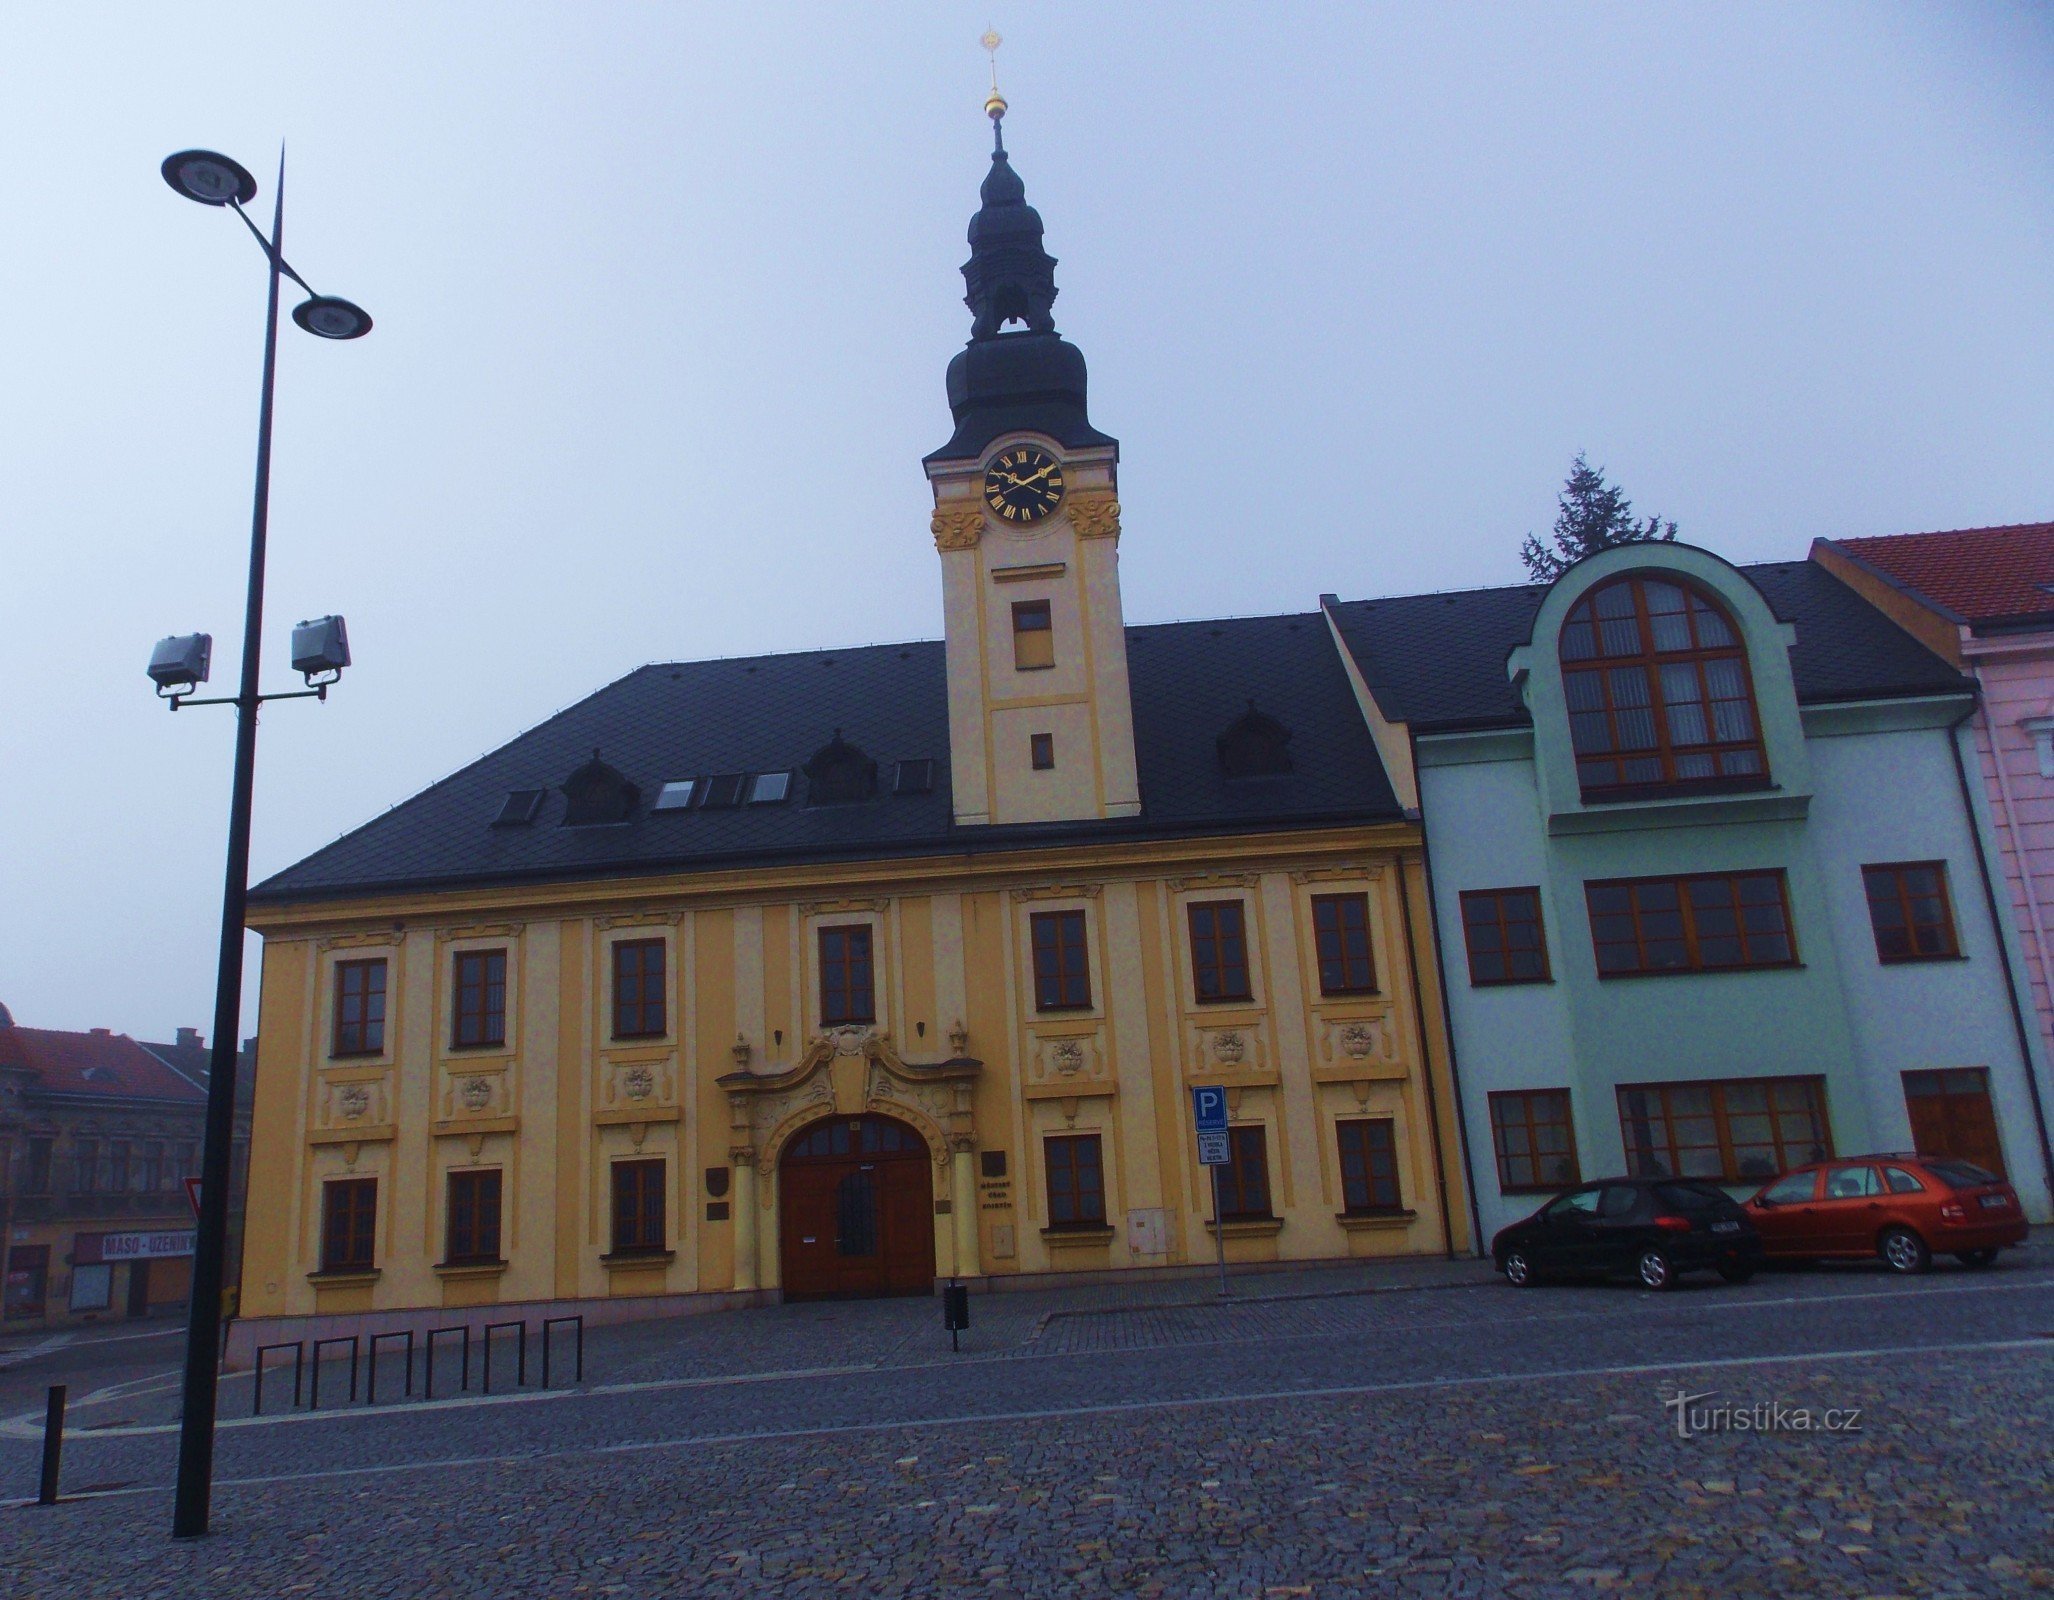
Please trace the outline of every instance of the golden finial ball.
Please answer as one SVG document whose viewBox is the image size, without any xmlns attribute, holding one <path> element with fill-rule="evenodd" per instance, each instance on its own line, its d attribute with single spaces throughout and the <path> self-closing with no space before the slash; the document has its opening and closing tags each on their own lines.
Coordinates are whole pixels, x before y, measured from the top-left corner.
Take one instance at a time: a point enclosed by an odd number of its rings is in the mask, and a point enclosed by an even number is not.
<svg viewBox="0 0 2054 1600">
<path fill-rule="evenodd" d="M 981 36 L 980 43 L 989 53 L 995 53 L 1002 43 L 1002 36 L 995 30 L 989 29 Z"/>
<path fill-rule="evenodd" d="M 987 115 L 994 120 L 1002 118 L 1008 108 L 1007 103 L 1001 95 L 994 91 L 985 102 L 985 110 Z"/>
</svg>

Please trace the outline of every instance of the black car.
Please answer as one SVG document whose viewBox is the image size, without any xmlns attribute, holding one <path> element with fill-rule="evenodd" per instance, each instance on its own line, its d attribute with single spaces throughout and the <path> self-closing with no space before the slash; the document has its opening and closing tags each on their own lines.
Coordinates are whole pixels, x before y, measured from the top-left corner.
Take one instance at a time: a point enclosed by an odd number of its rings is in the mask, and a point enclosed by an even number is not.
<svg viewBox="0 0 2054 1600">
<path fill-rule="evenodd" d="M 1597 1277 L 1631 1273 L 1650 1290 L 1668 1289 L 1682 1272 L 1715 1269 L 1727 1282 L 1746 1283 L 1762 1257 L 1762 1241 L 1740 1204 L 1713 1183 L 1689 1179 L 1614 1178 L 1588 1184 L 1555 1198 L 1530 1217 L 1501 1230 L 1491 1245 L 1495 1265 L 1514 1286 L 1527 1287 L 1547 1277 Z"/>
</svg>

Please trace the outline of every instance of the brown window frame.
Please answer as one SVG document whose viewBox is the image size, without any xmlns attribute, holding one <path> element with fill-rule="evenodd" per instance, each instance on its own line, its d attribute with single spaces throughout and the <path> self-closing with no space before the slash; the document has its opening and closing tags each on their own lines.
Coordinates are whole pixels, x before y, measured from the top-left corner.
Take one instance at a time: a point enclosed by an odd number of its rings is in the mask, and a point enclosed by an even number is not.
<svg viewBox="0 0 2054 1600">
<path fill-rule="evenodd" d="M 50 1136 L 29 1136 L 24 1143 L 24 1186 L 21 1192 L 25 1196 L 42 1196 L 50 1194 L 55 1162 L 55 1138 Z"/>
<path fill-rule="evenodd" d="M 1771 780 L 1745 636 L 1725 603 L 1676 573 L 1642 571 L 1624 574 L 1593 586 L 1570 608 L 1556 643 L 1580 793 L 1586 802 L 1621 801 L 1680 792 L 1727 792 L 1766 788 Z M 1682 648 L 1658 646 L 1647 593 L 1649 583 L 1677 589 L 1685 596 L 1683 619 L 1691 644 Z M 1598 648 L 1606 623 L 1625 619 L 1599 619 L 1596 608 L 1600 598 L 1623 587 L 1631 593 L 1636 648 L 1629 653 L 1605 654 Z M 1664 682 L 1664 669 L 1687 670 L 1696 688 L 1695 711 L 1704 718 L 1703 740 L 1677 739 Z M 1745 704 L 1750 736 L 1715 738 L 1718 706 Z M 1622 704 L 1615 698 L 1615 674 L 1639 672 L 1645 704 Z M 1728 661 L 1737 665 L 1740 694 L 1714 697 L 1711 670 Z M 1646 716 L 1654 745 L 1623 745 L 1621 717 Z M 1694 601 L 1724 626 L 1731 642 L 1706 644 Z M 1598 703 L 1577 710 L 1571 679 L 1587 674 L 1594 680 Z M 1579 719 L 1602 718 L 1605 747 L 1585 746 L 1590 723 Z M 1571 643 L 1587 635 L 1592 647 L 1588 655 L 1570 655 Z M 1713 772 L 1682 774 L 1680 766 L 1708 762 Z M 1628 777 L 1632 765 L 1652 765 L 1659 771 Z M 1609 766 L 1611 777 L 1592 782 L 1592 769 Z M 1679 700 L 1677 715 L 1691 714 Z"/>
<path fill-rule="evenodd" d="M 611 1255 L 618 1256 L 663 1254 L 666 1250 L 666 1213 L 667 1159 L 655 1157 L 613 1161 L 608 1183 L 611 1200 Z"/>
<path fill-rule="evenodd" d="M 667 940 L 660 938 L 617 940 L 612 945 L 613 1039 L 663 1038 L 669 1032 Z M 648 958 L 654 953 L 653 973 Z M 633 971 L 628 970 L 631 963 L 639 963 Z M 649 991 L 653 980 L 654 994 Z"/>
<path fill-rule="evenodd" d="M 1311 908 L 1320 992 L 1324 996 L 1370 995 L 1379 992 L 1367 893 L 1361 892 L 1312 895 Z M 1359 920 L 1351 923 L 1349 912 L 1357 913 Z"/>
<path fill-rule="evenodd" d="M 361 1177 L 325 1180 L 323 1185 L 321 1267 L 323 1273 L 366 1272 L 376 1269 L 377 1178 Z"/>
<path fill-rule="evenodd" d="M 74 1138 L 72 1151 L 73 1167 L 72 1194 L 91 1194 L 100 1192 L 103 1186 L 101 1175 L 101 1146 L 97 1139 Z"/>
<path fill-rule="evenodd" d="M 1187 906 L 1187 927 L 1190 939 L 1193 992 L 1198 1004 L 1247 1004 L 1253 1001 L 1252 976 L 1246 929 L 1246 904 L 1240 899 L 1193 902 Z M 1229 940 L 1239 945 L 1239 961 L 1228 959 L 1222 945 Z M 1220 927 L 1221 916 L 1230 913 L 1233 925 L 1230 933 Z M 1210 920 L 1210 927 L 1201 933 L 1201 913 Z M 1239 988 L 1226 987 L 1238 970 Z M 1215 986 L 1208 992 L 1207 979 Z"/>
<path fill-rule="evenodd" d="M 1602 980 L 1673 976 L 1678 974 L 1786 969 L 1801 965 L 1789 900 L 1787 876 L 1781 867 L 1738 872 L 1703 873 L 1586 881 L 1585 895 L 1597 975 Z M 1740 902 L 1741 884 L 1765 879 L 1774 883 L 1781 930 L 1747 929 L 1745 912 L 1767 905 L 1769 901 Z M 1630 944 L 1641 964 L 1631 967 L 1607 969 L 1605 951 L 1630 947 L 1628 940 L 1600 937 L 1600 918 L 1630 917 L 1633 932 Z M 1742 960 L 1710 963 L 1703 958 L 1707 941 L 1737 939 Z M 1683 964 L 1648 965 L 1650 946 L 1681 941 L 1686 959 Z M 1722 906 L 1699 906 L 1692 892 L 1694 886 L 1718 883 L 1728 885 L 1727 899 Z M 1640 905 L 1639 890 L 1672 888 L 1678 904 L 1673 908 Z M 1699 919 L 1713 911 L 1733 912 L 1733 932 L 1704 932 Z M 1787 948 L 1784 956 L 1753 959 L 1750 943 L 1780 937 Z M 1624 910 L 1600 910 L 1593 899 L 1599 892 L 1627 890 L 1629 903 Z M 1651 918 L 1674 915 L 1678 920 L 1678 933 L 1649 935 L 1646 924 Z"/>
<path fill-rule="evenodd" d="M 334 1004 L 330 1058 L 379 1055 L 383 1052 L 389 965 L 384 957 L 335 962 L 334 972 Z"/>
<path fill-rule="evenodd" d="M 1864 891 L 1879 962 L 1886 964 L 1903 964 L 1962 958 L 1946 863 L 1942 860 L 1864 864 L 1862 868 Z M 1906 884 L 1906 875 L 1915 872 L 1932 872 L 1935 886 L 1931 895 L 1915 895 Z M 1938 923 L 1919 924 L 1913 915 L 1914 905 L 1921 900 L 1936 900 L 1941 915 Z M 1920 927 L 1937 928 L 1943 948 L 1923 950 L 1916 948 Z M 1894 907 L 1903 920 L 1899 928 L 1887 930 L 1876 914 L 1885 903 Z M 1897 952 L 1886 949 L 1886 932 L 1904 934 L 1908 948 Z"/>
<path fill-rule="evenodd" d="M 134 1169 L 131 1140 L 123 1139 L 112 1139 L 107 1143 L 108 1192 L 115 1194 L 125 1194 L 130 1192 Z"/>
<path fill-rule="evenodd" d="M 1545 930 L 1545 917 L 1538 885 L 1462 891 L 1459 903 L 1471 987 L 1489 987 L 1552 982 Z M 1507 903 L 1513 897 L 1531 897 L 1532 918 L 1511 916 Z M 1530 955 L 1537 960 L 1537 971 L 1513 972 L 1512 958 Z M 1476 934 L 1485 927 L 1495 931 L 1496 949 L 1479 948 Z M 1512 944 L 1514 929 L 1532 927 L 1532 947 Z M 1491 977 L 1480 964 L 1494 960 L 1505 963 L 1503 974 Z M 1477 913 L 1485 909 L 1489 914 L 1480 918 Z"/>
<path fill-rule="evenodd" d="M 1048 1224 L 1051 1229 L 1101 1229 L 1107 1226 L 1102 1140 L 1099 1133 L 1051 1135 L 1043 1140 L 1044 1166 L 1048 1188 Z M 1088 1152 L 1088 1161 L 1078 1159 Z"/>
<path fill-rule="evenodd" d="M 1047 599 L 1012 602 L 1011 615 L 1015 671 L 1049 670 L 1055 666 L 1051 604 Z"/>
<path fill-rule="evenodd" d="M 1093 1005 L 1086 919 L 1083 910 L 1058 910 L 1030 914 L 1030 941 L 1037 1013 L 1089 1010 Z"/>
<path fill-rule="evenodd" d="M 446 1226 L 444 1266 L 494 1265 L 502 1263 L 501 1236 L 503 1188 L 503 1169 L 495 1167 L 453 1170 L 446 1175 Z"/>
<path fill-rule="evenodd" d="M 1503 1194 L 1550 1192 L 1582 1183 L 1573 1118 L 1571 1092 L 1568 1088 L 1540 1088 L 1491 1092 L 1488 1099 L 1493 1151 L 1500 1190 Z M 1558 1152 L 1541 1149 L 1542 1129 L 1561 1129 L 1565 1147 Z M 1558 1178 L 1547 1177 L 1542 1170 L 1545 1159 L 1566 1162 L 1566 1174 Z M 1507 1131 L 1516 1128 L 1523 1136 L 1524 1149 L 1508 1149 Z M 1521 1177 L 1515 1164 L 1523 1161 L 1530 1169 L 1531 1177 Z M 1560 1113 L 1543 1116 L 1541 1111 Z"/>
<path fill-rule="evenodd" d="M 820 1009 L 823 1028 L 876 1023 L 875 931 L 869 923 L 829 925 L 818 930 L 816 944 L 819 960 Z M 842 940 L 841 953 L 830 954 L 830 946 Z M 856 977 L 861 974 L 861 996 L 856 995 Z M 853 947 L 860 942 L 860 957 Z"/>
<path fill-rule="evenodd" d="M 1338 1119 L 1335 1126 L 1343 1200 L 1343 1216 L 1372 1216 L 1401 1212 L 1405 1209 L 1400 1176 L 1395 1119 L 1388 1117 L 1354 1117 Z M 1376 1131 L 1381 1129 L 1382 1145 L 1377 1144 Z M 1379 1173 L 1380 1164 L 1388 1167 L 1387 1173 Z M 1383 1197 L 1386 1183 L 1388 1198 Z"/>
<path fill-rule="evenodd" d="M 1760 1182 L 1792 1168 L 1835 1158 L 1824 1077 L 1814 1074 L 1616 1085 L 1615 1095 L 1628 1171 L 1633 1176 L 1699 1178 L 1736 1185 Z M 1670 1171 L 1649 1170 L 1652 1142 L 1636 1140 L 1635 1127 L 1642 1119 L 1629 1113 L 1628 1095 L 1655 1095 L 1661 1103 L 1660 1124 L 1670 1132 L 1661 1150 Z M 1718 1150 L 1720 1171 L 1684 1170 L 1683 1151 Z M 1766 1110 L 1733 1110 L 1727 1103 L 1735 1090 L 1763 1089 Z M 1761 1119 L 1767 1123 L 1768 1138 L 1735 1138 L 1734 1120 L 1741 1117 Z M 1674 1110 L 1674 1097 L 1688 1091 L 1705 1091 L 1707 1110 Z M 1812 1125 L 1804 1136 L 1786 1137 L 1780 1118 L 1795 1115 L 1809 1116 Z M 1679 1122 L 1708 1124 L 1711 1142 L 1699 1137 L 1686 1142 L 1676 1133 Z M 1777 1104 L 1778 1091 L 1799 1090 L 1808 1104 L 1796 1107 Z M 1765 1160 L 1748 1168 L 1737 1151 L 1767 1149 L 1773 1153 Z"/>
<path fill-rule="evenodd" d="M 1228 1129 L 1230 1162 L 1214 1169 L 1217 1175 L 1219 1218 L 1224 1223 L 1274 1220 L 1267 1162 L 1266 1129 L 1263 1124 L 1233 1126 Z"/>
<path fill-rule="evenodd" d="M 1052 733 L 1030 734 L 1030 770 L 1041 771 L 1054 770 L 1055 762 Z"/>
<path fill-rule="evenodd" d="M 506 1042 L 507 948 L 501 947 L 490 949 L 456 951 L 452 965 L 452 1018 L 451 1045 L 453 1049 L 503 1048 Z M 477 1037 L 466 1037 L 467 1028 L 474 1030 Z"/>
</svg>

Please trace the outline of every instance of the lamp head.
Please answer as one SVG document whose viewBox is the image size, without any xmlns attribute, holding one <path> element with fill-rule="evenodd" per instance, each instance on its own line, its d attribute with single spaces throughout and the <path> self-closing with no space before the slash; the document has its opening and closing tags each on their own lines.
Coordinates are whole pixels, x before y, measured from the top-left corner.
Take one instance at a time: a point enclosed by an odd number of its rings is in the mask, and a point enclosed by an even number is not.
<svg viewBox="0 0 2054 1600">
<path fill-rule="evenodd" d="M 212 637 L 204 632 L 161 639 L 153 650 L 147 671 L 161 698 L 189 694 L 209 678 Z"/>
<path fill-rule="evenodd" d="M 370 316 L 352 302 L 334 296 L 315 296 L 296 306 L 290 315 L 301 328 L 320 337 L 339 341 L 359 338 L 370 331 L 373 322 Z"/>
<path fill-rule="evenodd" d="M 166 158 L 160 167 L 166 182 L 176 191 L 187 198 L 206 205 L 247 204 L 257 193 L 257 184 L 252 175 L 237 162 L 216 152 L 196 149 L 178 152 Z"/>
<path fill-rule="evenodd" d="M 298 623 L 293 630 L 291 640 L 291 663 L 294 670 L 302 674 L 310 686 L 318 687 L 336 681 L 351 661 L 344 620 L 340 615 L 330 615 Z"/>
</svg>

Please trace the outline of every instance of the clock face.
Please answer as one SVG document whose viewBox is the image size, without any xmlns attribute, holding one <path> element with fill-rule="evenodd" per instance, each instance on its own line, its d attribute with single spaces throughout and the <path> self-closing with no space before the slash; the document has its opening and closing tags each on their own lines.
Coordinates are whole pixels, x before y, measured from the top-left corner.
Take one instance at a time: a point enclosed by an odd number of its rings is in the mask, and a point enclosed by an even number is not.
<svg viewBox="0 0 2054 1600">
<path fill-rule="evenodd" d="M 987 467 L 984 479 L 984 500 L 991 513 L 1003 522 L 1018 525 L 1038 523 L 1061 505 L 1065 490 L 1065 480 L 1060 462 L 1035 445 L 1016 445 L 1003 450 Z"/>
</svg>

